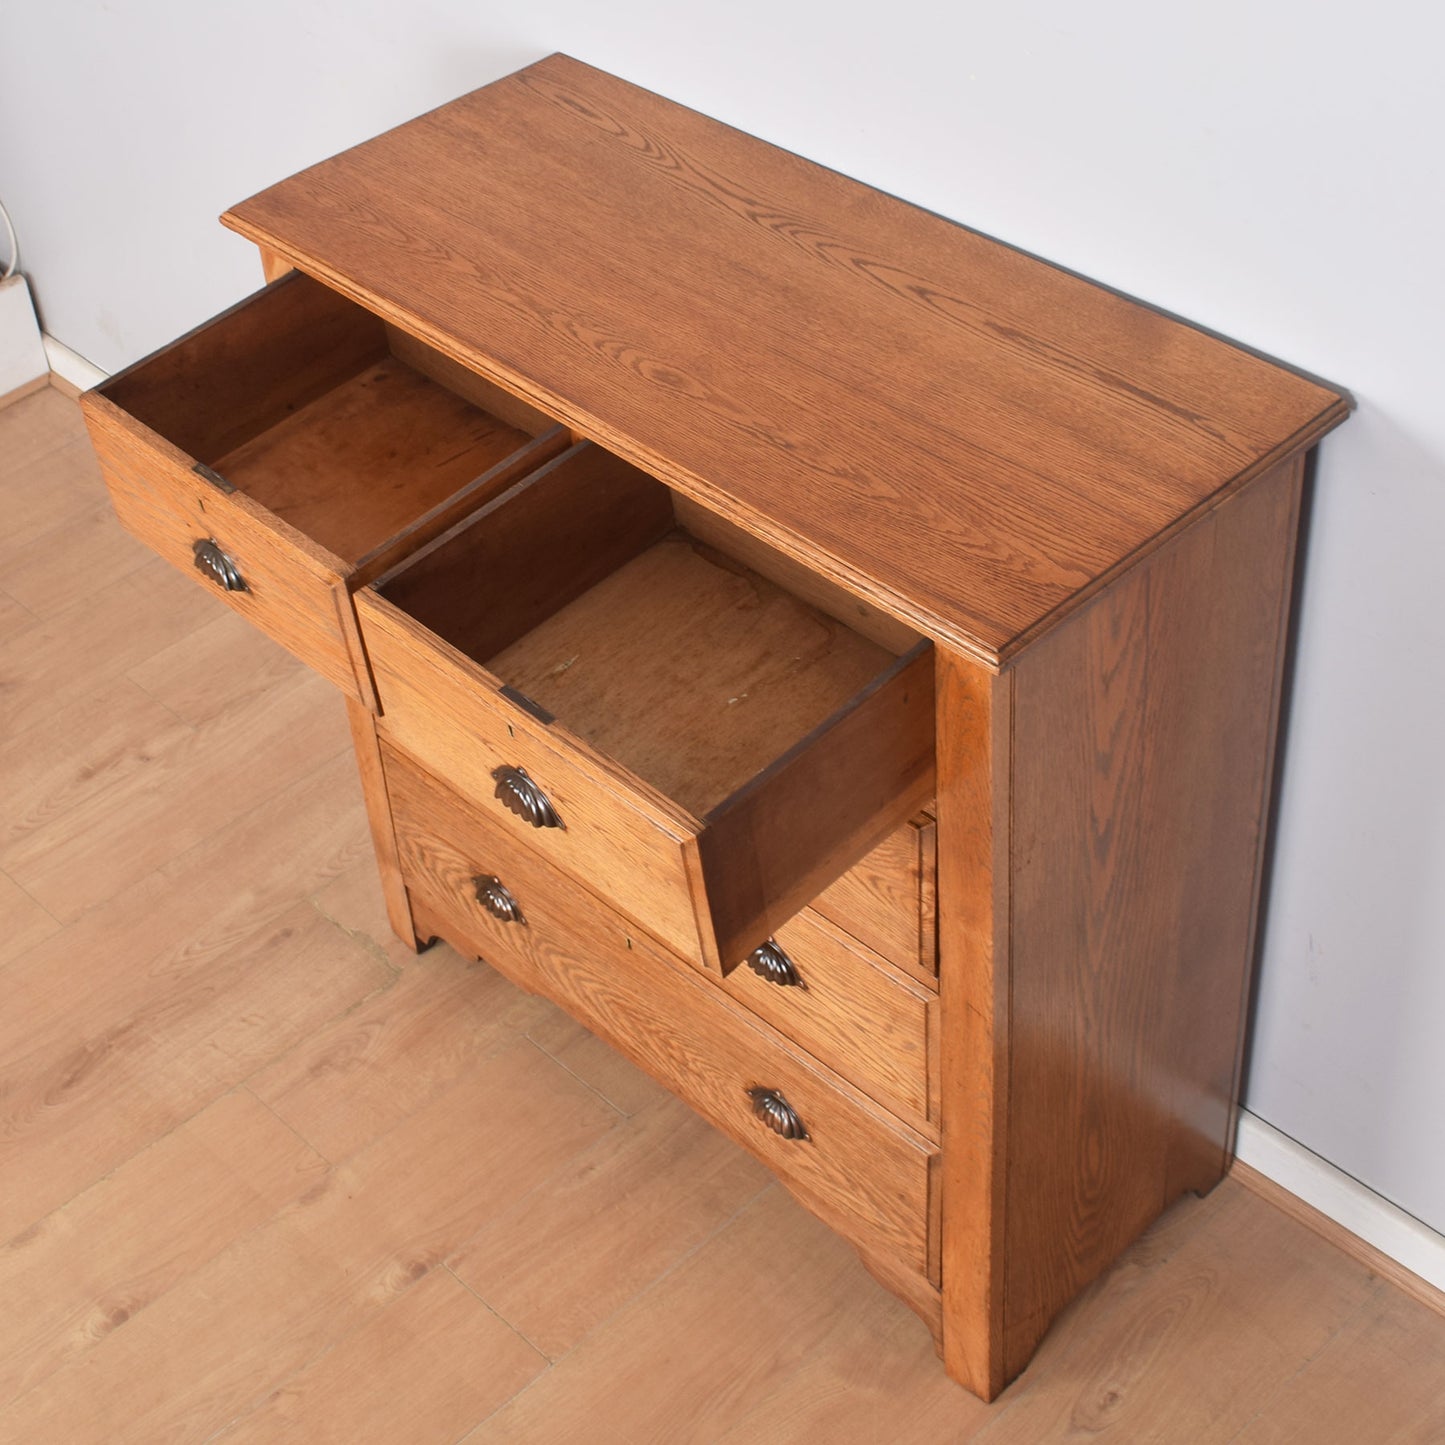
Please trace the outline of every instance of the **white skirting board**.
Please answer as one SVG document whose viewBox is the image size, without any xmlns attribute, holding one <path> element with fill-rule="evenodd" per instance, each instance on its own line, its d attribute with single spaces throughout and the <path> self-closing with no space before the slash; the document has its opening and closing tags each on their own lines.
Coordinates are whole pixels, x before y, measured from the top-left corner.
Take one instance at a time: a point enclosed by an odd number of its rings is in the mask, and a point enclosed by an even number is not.
<svg viewBox="0 0 1445 1445">
<path fill-rule="evenodd" d="M 1437 1289 L 1445 1290 L 1445 1237 L 1261 1119 L 1242 1109 L 1239 1114 L 1236 1157 Z"/>
<path fill-rule="evenodd" d="M 43 338 L 44 352 L 50 371 L 80 391 L 87 390 L 105 380 L 108 374 L 53 337 L 46 334 Z"/>
</svg>

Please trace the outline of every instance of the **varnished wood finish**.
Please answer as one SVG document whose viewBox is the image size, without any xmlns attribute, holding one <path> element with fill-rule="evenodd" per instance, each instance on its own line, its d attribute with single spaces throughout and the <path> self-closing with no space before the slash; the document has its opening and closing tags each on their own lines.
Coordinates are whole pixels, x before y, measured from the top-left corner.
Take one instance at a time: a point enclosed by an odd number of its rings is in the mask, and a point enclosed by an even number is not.
<svg viewBox="0 0 1445 1445">
<path fill-rule="evenodd" d="M 227 224 L 362 300 L 384 317 L 932 636 L 987 659 L 1000 659 L 1250 472 L 1302 447 L 1343 417 L 1347 404 L 1333 391 L 1083 281 L 559 55 L 276 185 L 226 213 Z"/>
<path fill-rule="evenodd" d="M 934 982 L 938 972 L 936 912 L 936 844 L 934 819 L 930 814 L 920 814 L 889 835 L 852 868 L 813 900 L 812 907 L 894 964 L 926 982 Z"/>
<path fill-rule="evenodd" d="M 932 794 L 932 664 L 927 644 L 897 659 L 727 558 L 670 535 L 671 499 L 656 484 L 585 443 L 561 457 L 414 556 L 358 599 L 388 733 L 511 827 L 493 777 L 499 767 L 523 768 L 563 825 L 529 831 L 528 844 L 607 897 L 677 951 L 715 971 L 726 972 Z"/>
<path fill-rule="evenodd" d="M 142 427 L 194 460 L 208 465 L 281 422 L 299 408 L 322 397 L 386 355 L 386 333 L 379 319 L 305 276 L 291 273 L 103 383 L 98 392 Z"/>
<path fill-rule="evenodd" d="M 127 529 L 195 582 L 226 603 L 344 691 L 360 696 L 352 658 L 339 619 L 337 593 L 345 591 L 346 563 L 291 528 L 242 493 L 227 494 L 197 473 L 191 458 L 142 427 L 104 395 L 92 392 L 84 398 L 88 427 L 118 516 Z M 246 591 L 225 592 L 194 569 L 194 544 L 212 538 L 233 560 L 246 583 Z"/>
<path fill-rule="evenodd" d="M 393 358 L 387 356 L 213 461 L 216 471 L 297 530 L 353 564 L 478 477 L 502 463 L 527 442 L 527 435 L 489 416 Z"/>
<path fill-rule="evenodd" d="M 772 933 L 933 794 L 934 786 L 933 649 L 922 643 L 757 776 L 707 815 L 705 829 L 696 836 L 696 873 L 704 889 L 715 942 L 715 956 L 705 951 L 705 961 L 729 971 L 764 937 Z"/>
<path fill-rule="evenodd" d="M 1057 1313 L 1182 1191 L 1209 1189 L 1229 1160 L 1302 457 L 1350 404 L 1325 385 L 558 55 L 253 197 L 227 217 L 287 279 L 118 380 L 87 405 L 127 523 L 180 566 L 212 527 L 258 585 L 229 599 L 381 716 L 353 715 L 389 903 L 410 944 L 434 927 L 497 959 L 635 1053 L 711 1119 L 762 1134 L 766 1157 L 928 1321 L 950 1373 L 989 1399 L 1019 1372 Z M 753 1023 L 719 977 L 811 903 L 851 938 L 849 999 L 811 1014 L 771 998 Z M 709 1050 L 741 1068 L 757 1035 L 787 1086 L 755 1078 L 726 1107 L 704 1072 Z M 813 1178 L 807 1123 L 816 1106 L 825 1120 L 872 1120 Z M 436 772 L 399 807 L 380 737 Z M 506 867 L 469 860 L 490 914 L 459 873 L 471 815 Z M 27 871 L 48 907 L 79 909 L 54 862 Z M 41 707 L 35 687 L 9 710 Z"/>
<path fill-rule="evenodd" d="M 1269 741 L 1274 721 L 1302 462 L 1278 467 L 1165 548 L 1023 659 L 1013 675 L 1012 859 L 1007 1214 L 1003 1352 L 1008 1376 L 1020 1369 L 1057 1310 L 1180 1192 L 1212 1188 L 1227 1167 L 1232 1128 L 1235 1053 L 1251 959 L 1253 894 L 1267 806 Z"/>
<path fill-rule="evenodd" d="M 348 698 L 346 702 L 348 720 L 388 919 L 395 934 L 415 951 L 428 940 L 418 937 L 401 871 L 394 828 L 374 714 L 358 701 Z"/>
<path fill-rule="evenodd" d="M 555 427 L 535 440 L 387 353 L 388 332 L 376 318 L 299 273 L 288 273 L 266 289 L 89 393 L 81 403 L 119 515 L 128 528 L 203 586 L 216 586 L 194 568 L 194 543 L 212 538 L 235 563 L 246 589 L 224 593 L 226 601 L 344 690 L 375 708 L 374 692 L 348 592 L 431 539 L 564 446 L 567 433 Z M 425 348 L 406 337 L 407 357 L 421 361 Z"/>
<path fill-rule="evenodd" d="M 859 693 L 893 661 L 890 654 L 753 574 L 674 531 L 486 663 L 501 680 L 539 703 L 587 741 L 701 819 Z"/>
<path fill-rule="evenodd" d="M 1010 777 L 1012 761 L 1012 677 L 992 675 L 965 656 L 938 651 L 938 780 L 937 813 L 940 981 L 942 1155 L 940 1164 L 944 1311 L 943 1358 L 950 1374 L 987 1401 L 993 1399 L 1009 1379 L 1004 1346 L 1006 1252 L 1035 1247 L 1029 1237 L 1017 1238 L 1005 1210 L 1012 1122 L 1009 1111 L 1011 1058 L 1010 817 Z"/>
<path fill-rule="evenodd" d="M 331 688 L 309 684 L 267 767 L 246 767 L 241 807 L 202 810 L 196 835 L 134 815 L 134 802 L 169 786 L 181 800 L 214 787 L 217 732 L 244 735 L 298 685 L 294 660 L 137 546 L 114 524 L 74 406 L 46 389 L 0 413 L 0 657 L 8 683 L 0 755 L 9 827 L 48 847 L 100 833 L 110 856 L 165 844 L 139 876 L 114 873 L 86 912 L 64 923 L 0 869 L 0 965 L 7 989 L 0 1066 L 8 1124 L 0 1143 L 0 1439 L 109 1445 L 129 1435 L 186 1444 L 285 1431 L 405 1440 L 408 1445 L 597 1439 L 703 1439 L 743 1445 L 780 1438 L 837 1445 L 1025 1445 L 1081 1437 L 1107 1445 L 1224 1439 L 1340 1445 L 1439 1438 L 1445 1313 L 1418 1279 L 1414 1299 L 1355 1241 L 1239 1167 L 1205 1199 L 1184 1198 L 1058 1319 L 1029 1370 L 988 1407 L 946 1378 L 925 1327 L 747 1154 L 547 1004 L 441 945 L 417 959 L 394 944 L 380 903 L 344 720 Z"/>
<path fill-rule="evenodd" d="M 930 1106 L 930 1080 L 938 1068 L 934 1019 L 938 1001 L 933 991 L 902 975 L 811 910 L 804 910 L 776 931 L 775 939 L 794 966 L 800 982 L 785 986 L 770 981 L 746 966 L 733 970 L 723 983 L 729 994 L 900 1117 L 926 1132 L 937 1116 Z"/>
<path fill-rule="evenodd" d="M 620 919 L 399 753 L 383 750 L 403 872 L 409 889 L 426 898 L 454 946 L 478 954 L 523 985 L 544 994 L 672 1089 L 718 1127 L 763 1159 L 807 1205 L 844 1232 L 920 1276 L 928 1276 L 929 1171 L 934 1149 L 926 1138 L 904 1127 L 818 1063 L 726 1002 L 719 992 L 655 948 L 641 933 L 627 933 Z M 746 1090 L 756 1087 L 780 1090 L 804 1120 L 807 1139 L 784 1139 L 757 1122 Z M 472 881 L 480 872 L 500 876 L 520 905 L 525 922 L 502 922 L 476 903 Z"/>
<path fill-rule="evenodd" d="M 466 519 L 377 584 L 382 596 L 450 644 L 482 665 L 650 546 L 672 527 L 671 503 L 664 487 L 599 448 L 583 443 L 568 450 Z"/>
</svg>

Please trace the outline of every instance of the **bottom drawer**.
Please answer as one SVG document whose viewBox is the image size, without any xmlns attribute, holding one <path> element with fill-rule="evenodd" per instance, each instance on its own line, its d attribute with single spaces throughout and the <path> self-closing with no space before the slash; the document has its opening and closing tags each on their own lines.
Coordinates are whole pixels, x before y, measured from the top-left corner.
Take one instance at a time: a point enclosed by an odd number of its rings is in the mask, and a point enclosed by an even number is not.
<svg viewBox="0 0 1445 1445">
<path fill-rule="evenodd" d="M 384 761 L 404 881 L 451 943 L 493 965 L 524 987 L 548 997 L 680 1096 L 703 1117 L 762 1159 L 805 1204 L 841 1233 L 913 1275 L 937 1282 L 934 1167 L 936 1146 L 902 1125 L 825 1068 L 735 1008 L 715 987 L 633 930 L 610 909 L 506 835 L 411 761 L 386 747 Z"/>
</svg>

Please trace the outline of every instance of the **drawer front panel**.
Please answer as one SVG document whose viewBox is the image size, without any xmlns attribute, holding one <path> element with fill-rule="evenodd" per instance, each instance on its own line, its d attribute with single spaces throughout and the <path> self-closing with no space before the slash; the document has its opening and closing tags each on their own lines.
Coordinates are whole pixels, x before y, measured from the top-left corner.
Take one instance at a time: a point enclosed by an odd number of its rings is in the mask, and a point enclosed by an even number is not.
<svg viewBox="0 0 1445 1445">
<path fill-rule="evenodd" d="M 91 392 L 82 399 L 83 413 L 119 520 L 135 536 L 351 696 L 361 697 L 344 626 L 355 628 L 340 563 L 240 493 L 228 493 L 198 474 L 191 459 L 100 395 Z M 196 566 L 196 545 L 212 541 L 234 566 L 245 589 L 227 590 L 213 573 Z"/>
<path fill-rule="evenodd" d="M 805 910 L 774 934 L 774 949 L 757 960 L 732 972 L 722 983 L 727 992 L 890 1110 L 923 1127 L 937 1112 L 930 1107 L 930 1081 L 936 1078 L 935 1040 L 937 999 L 932 991 L 892 970 L 822 918 Z"/>
<path fill-rule="evenodd" d="M 517 835 L 522 842 L 603 895 L 678 953 L 714 974 L 726 973 L 930 795 L 933 787 L 932 651 L 916 649 L 701 821 L 508 691 L 491 674 L 372 589 L 363 589 L 355 598 L 388 735 Z M 511 814 L 496 794 L 498 767 L 521 768 L 550 801 L 562 825 L 538 828 Z"/>
<path fill-rule="evenodd" d="M 672 824 L 663 809 L 644 811 L 633 794 L 607 783 L 599 768 L 580 767 L 575 755 L 549 743 L 545 726 L 499 704 L 492 680 L 480 669 L 382 599 L 364 589 L 356 597 L 382 707 L 384 733 L 438 775 L 446 778 L 501 829 L 616 903 L 619 908 L 687 958 L 700 958 L 698 930 L 685 863 L 685 828 Z M 534 827 L 499 800 L 494 772 L 501 767 L 522 768 L 553 809 L 561 825 Z"/>
<path fill-rule="evenodd" d="M 801 1052 L 752 1021 L 711 985 L 626 926 L 608 907 L 513 841 L 422 770 L 387 747 L 384 760 L 404 878 L 426 912 L 434 912 L 459 946 L 489 961 L 525 987 L 549 997 L 679 1095 L 708 1120 L 767 1163 L 809 1207 L 841 1232 L 918 1278 L 938 1277 L 929 1255 L 932 1168 L 937 1149 Z M 506 921 L 477 900 L 476 878 L 497 880 L 520 917 Z M 792 1111 L 806 1137 L 788 1137 Z M 759 1115 L 770 1115 L 784 1132 L 775 1132 Z"/>
<path fill-rule="evenodd" d="M 884 958 L 924 980 L 936 980 L 938 964 L 936 942 L 936 856 L 935 825 L 931 817 L 920 815 L 896 830 L 811 902 L 813 908 Z"/>
</svg>

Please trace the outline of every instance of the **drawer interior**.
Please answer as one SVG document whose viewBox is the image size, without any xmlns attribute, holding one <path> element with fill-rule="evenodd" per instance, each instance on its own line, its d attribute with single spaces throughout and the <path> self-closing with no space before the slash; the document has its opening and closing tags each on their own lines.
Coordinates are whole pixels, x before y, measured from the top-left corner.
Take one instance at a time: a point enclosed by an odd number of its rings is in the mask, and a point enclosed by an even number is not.
<svg viewBox="0 0 1445 1445">
<path fill-rule="evenodd" d="M 450 500 L 550 428 L 565 436 L 545 417 L 307 276 L 294 272 L 106 384 L 102 394 L 134 419 L 180 449 L 229 489 L 244 493 L 348 564 L 357 565 L 414 522 Z"/>
<path fill-rule="evenodd" d="M 387 599 L 484 667 L 526 705 L 554 719 L 701 820 L 890 671 L 920 640 L 904 626 L 873 611 L 596 446 L 582 442 L 441 538 L 378 585 Z M 787 584 L 800 582 L 812 594 L 805 598 Z"/>
</svg>

